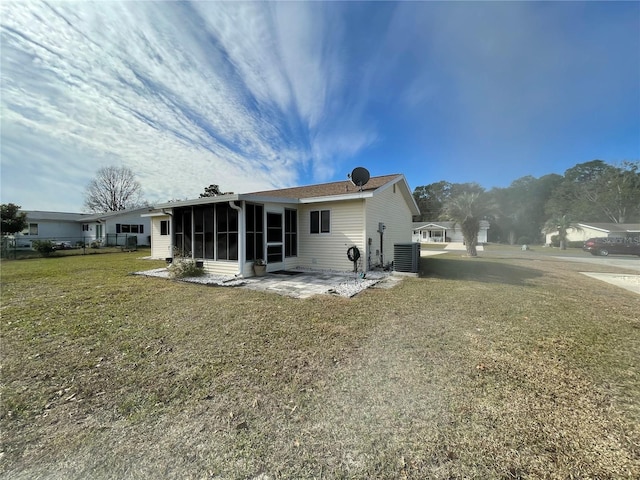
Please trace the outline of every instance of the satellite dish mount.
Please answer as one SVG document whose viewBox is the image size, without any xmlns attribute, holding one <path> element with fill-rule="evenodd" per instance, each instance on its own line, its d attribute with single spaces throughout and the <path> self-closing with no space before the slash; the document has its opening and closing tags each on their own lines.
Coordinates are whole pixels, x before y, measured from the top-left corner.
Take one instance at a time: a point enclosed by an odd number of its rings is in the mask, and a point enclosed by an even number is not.
<svg viewBox="0 0 640 480">
<path fill-rule="evenodd" d="M 370 177 L 370 173 L 366 168 L 362 167 L 356 167 L 348 176 L 354 185 L 358 187 L 360 191 L 362 191 L 362 187 L 369 181 Z"/>
</svg>

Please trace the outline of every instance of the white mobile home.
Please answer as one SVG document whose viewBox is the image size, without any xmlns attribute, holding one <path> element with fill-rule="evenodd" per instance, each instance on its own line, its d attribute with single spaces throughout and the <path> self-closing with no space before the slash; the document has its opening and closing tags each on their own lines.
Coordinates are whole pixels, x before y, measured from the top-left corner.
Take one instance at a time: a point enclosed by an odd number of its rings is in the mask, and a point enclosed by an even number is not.
<svg viewBox="0 0 640 480">
<path fill-rule="evenodd" d="M 412 239 L 414 242 L 427 243 L 464 243 L 463 235 L 459 224 L 451 221 L 436 221 L 434 222 L 414 222 L 412 225 Z M 478 235 L 477 244 L 487 243 L 487 234 L 490 224 L 485 220 L 481 220 Z"/>
<path fill-rule="evenodd" d="M 595 223 L 578 223 L 567 229 L 567 241 L 574 242 L 583 242 L 590 238 L 599 237 L 636 237 L 640 236 L 640 224 Z M 552 244 L 552 237 L 558 235 L 558 231 L 546 233 L 545 241 L 548 246 Z"/>
<path fill-rule="evenodd" d="M 48 240 L 58 243 L 62 242 L 71 246 L 86 245 L 96 242 L 101 245 L 125 245 L 126 239 L 135 236 L 137 241 L 137 245 L 148 245 L 150 241 L 150 219 L 140 215 L 149 211 L 149 207 L 144 208 L 96 214 L 73 213 L 40 211 L 23 211 L 26 213 L 27 227 L 24 231 L 15 235 L 16 246 L 20 248 L 31 248 L 33 240 Z"/>
<path fill-rule="evenodd" d="M 356 247 L 360 255 L 358 266 L 360 271 L 392 263 L 395 243 L 411 243 L 411 220 L 419 211 L 404 176 L 397 174 L 372 178 L 360 188 L 350 181 L 346 181 L 242 194 L 229 194 L 157 205 L 153 211 L 143 215 L 151 218 L 152 256 L 158 258 L 186 257 L 200 261 L 209 273 L 252 276 L 254 262 L 260 259 L 266 261 L 269 272 L 297 268 L 349 271 L 355 267 L 347 255 L 349 248 Z"/>
</svg>

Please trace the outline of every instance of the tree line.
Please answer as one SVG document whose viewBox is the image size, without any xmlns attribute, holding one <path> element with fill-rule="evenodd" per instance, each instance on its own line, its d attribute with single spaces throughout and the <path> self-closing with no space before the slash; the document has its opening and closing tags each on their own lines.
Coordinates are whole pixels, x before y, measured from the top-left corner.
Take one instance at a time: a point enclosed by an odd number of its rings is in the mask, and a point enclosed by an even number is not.
<svg viewBox="0 0 640 480">
<path fill-rule="evenodd" d="M 640 223 L 640 162 L 636 161 L 612 165 L 599 159 L 579 164 L 565 171 L 564 175 L 550 174 L 541 177 L 525 176 L 513 181 L 509 187 L 486 190 L 477 183 L 454 183 L 442 181 L 415 188 L 413 194 L 422 214 L 413 221 L 454 220 L 461 225 L 469 254 L 474 255 L 467 244 L 472 243 L 474 251 L 473 230 L 482 219 L 490 221 L 489 241 L 513 244 L 538 243 L 543 242 L 543 231 L 559 231 L 561 236 L 573 222 Z"/>
</svg>

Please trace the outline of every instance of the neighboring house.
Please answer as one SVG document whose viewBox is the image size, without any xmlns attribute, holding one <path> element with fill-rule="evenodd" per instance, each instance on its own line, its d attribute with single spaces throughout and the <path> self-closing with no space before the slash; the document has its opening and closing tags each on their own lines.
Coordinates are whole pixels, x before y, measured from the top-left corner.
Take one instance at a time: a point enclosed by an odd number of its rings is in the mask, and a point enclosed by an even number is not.
<svg viewBox="0 0 640 480">
<path fill-rule="evenodd" d="M 640 237 L 640 224 L 595 223 L 577 223 L 576 226 L 567 229 L 567 241 L 573 241 L 577 242 L 584 241 L 590 238 L 599 237 L 629 237 L 636 238 Z M 552 244 L 552 237 L 559 234 L 557 230 L 553 232 L 546 233 L 545 242 L 548 245 Z"/>
<path fill-rule="evenodd" d="M 74 243 L 82 238 L 82 232 L 80 228 L 80 222 L 84 214 L 61 212 L 39 211 L 21 211 L 27 214 L 26 218 L 27 226 L 22 232 L 15 234 L 15 246 L 19 248 L 31 248 L 31 242 L 35 240 L 46 240 L 72 242 Z"/>
<path fill-rule="evenodd" d="M 413 233 L 412 242 L 429 243 L 436 243 L 440 242 L 455 243 L 463 243 L 464 240 L 460 225 L 455 222 L 449 221 L 438 221 L 434 222 L 412 222 L 412 229 Z M 490 224 L 485 220 L 481 220 L 477 241 L 479 245 L 487 242 L 487 234 Z"/>
<path fill-rule="evenodd" d="M 147 214 L 151 219 L 152 257 L 159 258 L 187 257 L 201 261 L 208 273 L 252 276 L 254 260 L 266 259 L 268 272 L 297 268 L 348 271 L 355 267 L 346 254 L 351 246 L 357 247 L 361 255 L 359 270 L 366 270 L 379 265 L 388 265 L 393 261 L 394 245 L 398 243 L 411 243 L 411 220 L 419 211 L 404 176 L 397 174 L 371 178 L 361 189 L 350 181 L 346 181 L 242 194 L 229 194 L 157 205 L 154 211 Z"/>
<path fill-rule="evenodd" d="M 28 226 L 24 231 L 15 235 L 16 248 L 30 248 L 33 240 L 50 240 L 56 242 L 64 242 L 73 246 L 97 242 L 102 245 L 125 245 L 127 237 L 136 236 L 138 245 L 150 245 L 150 219 L 140 215 L 149 211 L 149 207 L 144 208 L 97 214 L 92 214 L 38 211 L 25 211 Z"/>
<path fill-rule="evenodd" d="M 99 240 L 104 245 L 110 245 L 123 246 L 128 238 L 135 236 L 137 245 L 150 245 L 151 227 L 150 217 L 142 216 L 150 211 L 153 207 L 143 207 L 143 208 L 95 214 L 90 214 L 83 217 L 82 222 L 83 233 L 86 240 L 91 242 Z"/>
</svg>

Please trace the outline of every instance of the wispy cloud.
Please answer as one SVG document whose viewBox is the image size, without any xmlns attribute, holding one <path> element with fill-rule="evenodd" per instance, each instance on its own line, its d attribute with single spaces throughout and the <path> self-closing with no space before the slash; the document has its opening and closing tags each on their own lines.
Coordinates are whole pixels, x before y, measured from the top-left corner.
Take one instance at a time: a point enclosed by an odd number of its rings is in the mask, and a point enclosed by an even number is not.
<svg viewBox="0 0 640 480">
<path fill-rule="evenodd" d="M 152 201 L 195 195 L 210 183 L 219 183 L 225 190 L 246 191 L 293 184 L 308 170 L 319 181 L 330 177 L 341 158 L 367 146 L 376 135 L 349 114 L 336 123 L 341 107 L 335 98 L 345 96 L 335 25 L 326 23 L 330 16 L 322 4 L 176 3 L 4 3 L 2 14 L 2 87 L 3 167 L 28 161 L 34 171 L 50 169 L 46 175 L 36 175 L 29 181 L 43 184 L 70 175 L 85 184 L 100 165 L 115 163 L 133 166 Z M 23 186 L 20 179 L 5 179 L 3 197 L 9 198 Z M 58 154 L 32 156 L 33 150 Z M 340 130 L 339 141 L 332 140 L 332 131 Z"/>
<path fill-rule="evenodd" d="M 614 161 L 638 157 L 640 62 L 638 58 L 640 20 L 638 4 L 615 2 L 116 2 L 1 2 L 0 9 L 2 200 L 24 203 L 25 207 L 77 209 L 82 203 L 82 191 L 100 165 L 123 164 L 135 169 L 150 201 L 196 196 L 211 182 L 228 191 L 248 191 L 341 178 L 357 164 L 370 167 L 374 174 L 401 171 L 419 185 L 441 180 L 476 181 L 491 187 L 524 175 L 557 172 L 596 157 Z"/>
</svg>

